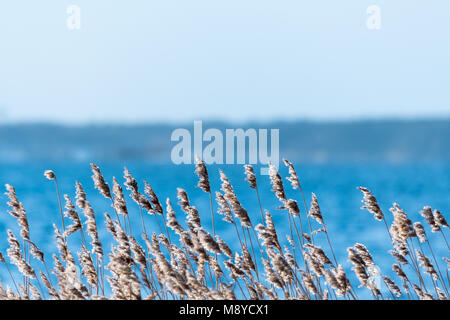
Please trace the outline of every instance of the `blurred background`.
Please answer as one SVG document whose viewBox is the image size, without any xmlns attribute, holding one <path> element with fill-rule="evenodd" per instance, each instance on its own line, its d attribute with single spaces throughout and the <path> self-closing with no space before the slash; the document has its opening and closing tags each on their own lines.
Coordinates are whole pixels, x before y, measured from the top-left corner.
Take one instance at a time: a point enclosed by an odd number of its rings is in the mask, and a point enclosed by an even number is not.
<svg viewBox="0 0 450 320">
<path fill-rule="evenodd" d="M 393 263 L 386 252 L 390 246 L 383 224 L 375 221 L 369 213 L 360 210 L 362 196 L 356 187 L 365 185 L 374 193 L 390 220 L 389 208 L 395 201 L 416 221 L 423 221 L 418 212 L 428 204 L 448 217 L 450 181 L 450 41 L 449 1 L 426 2 L 366 0 L 301 2 L 292 0 L 164 1 L 51 0 L 43 1 L 16 0 L 0 3 L 0 184 L 13 184 L 28 213 L 32 235 L 41 246 L 52 252 L 52 222 L 58 222 L 58 205 L 53 183 L 44 179 L 43 170 L 54 169 L 60 182 L 61 191 L 73 198 L 75 181 L 82 181 L 102 224 L 103 211 L 112 211 L 108 203 L 93 189 L 89 163 L 94 162 L 100 167 L 109 183 L 114 175 L 122 182 L 123 166 L 127 166 L 139 182 L 149 181 L 162 201 L 168 196 L 176 203 L 176 187 L 185 188 L 198 208 L 208 212 L 210 199 L 195 186 L 197 182 L 192 165 L 173 165 L 170 160 L 171 132 L 178 127 L 192 130 L 193 120 L 202 120 L 205 128 L 280 129 L 280 157 L 289 159 L 295 165 L 308 198 L 315 191 L 335 244 L 337 257 L 343 262 L 346 257 L 345 248 L 359 241 L 373 252 L 377 263 Z M 230 177 L 244 206 L 255 219 L 259 213 L 255 196 L 245 183 L 242 165 L 210 166 L 211 182 L 216 191 L 220 187 L 217 168 L 224 170 Z M 286 224 L 285 216 L 275 209 L 279 206 L 271 191 L 267 176 L 259 176 L 264 207 L 271 210 L 282 229 Z M 13 218 L 7 215 L 6 196 L 0 196 L 0 236 L 6 240 L 6 228 L 17 230 Z M 435 246 L 448 251 L 437 237 Z M 227 227 L 224 222 L 217 227 L 227 234 Z M 280 170 L 284 178 L 288 171 L 281 165 Z M 299 193 L 289 190 L 290 196 L 298 198 Z M 3 252 L 7 245 L 3 240 L 0 248 Z M 209 213 L 203 219 L 209 225 Z M 138 213 L 133 219 L 138 227 Z"/>
</svg>

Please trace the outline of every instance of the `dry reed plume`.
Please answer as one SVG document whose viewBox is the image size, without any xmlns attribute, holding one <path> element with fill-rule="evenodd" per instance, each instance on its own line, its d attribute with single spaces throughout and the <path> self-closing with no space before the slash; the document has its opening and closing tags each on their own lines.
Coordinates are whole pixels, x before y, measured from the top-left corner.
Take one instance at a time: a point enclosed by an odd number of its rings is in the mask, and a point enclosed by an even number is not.
<svg viewBox="0 0 450 320">
<path fill-rule="evenodd" d="M 147 181 L 142 194 L 137 183 L 128 169 L 124 170 L 125 189 L 139 210 L 141 223 L 138 231 L 130 222 L 131 209 L 123 188 L 115 177 L 110 188 L 97 165 L 91 164 L 94 186 L 110 203 L 112 212 L 104 213 L 105 226 L 97 222 L 99 212 L 95 212 L 81 184 L 76 181 L 74 201 L 65 193 L 61 199 L 56 173 L 47 170 L 44 175 L 55 183 L 59 206 L 60 226 L 54 225 L 57 254 L 47 257 L 34 241 L 28 222 L 27 213 L 13 187 L 6 185 L 10 215 L 15 218 L 20 230 L 20 239 L 9 228 L 6 235 L 9 246 L 6 252 L 9 262 L 0 251 L 0 262 L 10 278 L 9 285 L 0 284 L 0 299 L 56 299 L 136 299 L 299 299 L 304 300 L 339 299 L 357 300 L 362 286 L 375 299 L 449 299 L 449 258 L 440 258 L 430 242 L 430 237 L 437 237 L 448 248 L 445 232 L 449 226 L 442 213 L 425 206 L 420 214 L 425 218 L 425 226 L 420 222 L 412 222 L 404 210 L 396 203 L 391 206 L 392 218 L 384 214 L 375 197 L 367 188 L 359 187 L 363 195 L 363 208 L 374 215 L 375 220 L 383 221 L 392 246 L 390 252 L 391 266 L 378 266 L 366 245 L 357 243 L 347 249 L 348 261 L 338 261 L 335 255 L 333 244 L 326 223 L 326 214 L 322 212 L 315 193 L 308 207 L 295 167 L 289 161 L 283 160 L 289 171 L 288 180 L 294 190 L 298 189 L 302 208 L 298 205 L 297 200 L 288 198 L 282 178 L 275 167 L 270 165 L 270 182 L 289 231 L 284 235 L 277 230 L 271 213 L 264 209 L 259 195 L 257 178 L 252 167 L 245 164 L 243 173 L 258 202 L 259 212 L 250 213 L 244 208 L 225 173 L 220 170 L 221 190 L 212 191 L 207 167 L 198 157 L 195 172 L 199 176 L 198 187 L 209 195 L 210 205 L 212 226 L 202 224 L 202 215 L 191 202 L 186 191 L 177 189 L 179 207 L 186 216 L 183 220 L 169 198 L 162 202 Z M 219 222 L 235 233 L 236 243 L 230 245 L 216 233 Z M 100 235 L 105 228 L 114 243 L 109 250 L 103 246 Z M 151 231 L 146 225 L 151 217 L 159 228 Z M 323 236 L 327 247 L 319 247 L 319 238 Z M 11 270 L 13 264 L 21 275 L 17 278 Z M 75 238 L 81 240 L 77 246 L 73 245 Z M 392 269 L 391 278 L 386 274 Z"/>
</svg>

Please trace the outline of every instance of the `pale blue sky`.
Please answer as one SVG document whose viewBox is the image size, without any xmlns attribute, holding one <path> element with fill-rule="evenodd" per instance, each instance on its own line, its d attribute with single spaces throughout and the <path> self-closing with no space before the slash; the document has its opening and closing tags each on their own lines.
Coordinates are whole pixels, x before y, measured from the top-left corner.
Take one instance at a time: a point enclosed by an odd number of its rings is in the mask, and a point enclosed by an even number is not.
<svg viewBox="0 0 450 320">
<path fill-rule="evenodd" d="M 329 1 L 268 0 L 84 0 L 16 0 L 0 2 L 0 121 L 115 122 L 172 121 L 215 118 L 236 120 L 259 119 L 334 119 L 384 117 L 433 117 L 450 115 L 450 1 L 361 0 Z M 72 4 L 81 6 L 81 30 L 69 31 L 66 26 L 66 8 Z M 368 30 L 366 26 L 366 8 L 374 3 L 381 8 L 381 30 Z"/>
</svg>

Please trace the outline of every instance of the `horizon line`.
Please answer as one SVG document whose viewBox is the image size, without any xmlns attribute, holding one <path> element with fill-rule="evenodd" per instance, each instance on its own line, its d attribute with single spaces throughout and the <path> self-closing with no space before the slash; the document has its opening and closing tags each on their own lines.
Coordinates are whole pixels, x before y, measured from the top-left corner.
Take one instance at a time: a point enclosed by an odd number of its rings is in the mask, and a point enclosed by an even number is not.
<svg viewBox="0 0 450 320">
<path fill-rule="evenodd" d="M 72 127 L 113 126 L 165 126 L 184 125 L 198 121 L 205 123 L 214 123 L 240 125 L 259 123 L 257 124 L 283 123 L 287 124 L 300 123 L 323 124 L 341 124 L 385 122 L 445 122 L 450 121 L 450 115 L 434 116 L 422 116 L 418 117 L 412 116 L 393 116 L 342 118 L 303 118 L 283 119 L 285 118 L 243 120 L 211 118 L 203 119 L 169 120 L 158 120 L 124 121 L 114 120 L 100 121 L 96 120 L 88 121 L 67 121 L 45 120 L 26 120 L 0 121 L 0 127 L 13 126 L 49 126 Z"/>
</svg>

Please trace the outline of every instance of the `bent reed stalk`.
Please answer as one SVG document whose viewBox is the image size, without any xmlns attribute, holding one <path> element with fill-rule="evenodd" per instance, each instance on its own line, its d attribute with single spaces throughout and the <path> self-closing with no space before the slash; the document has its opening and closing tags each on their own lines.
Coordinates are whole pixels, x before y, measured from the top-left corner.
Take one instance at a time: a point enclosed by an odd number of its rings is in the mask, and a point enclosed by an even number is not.
<svg viewBox="0 0 450 320">
<path fill-rule="evenodd" d="M 211 190 L 210 177 L 203 161 L 196 159 L 196 173 L 199 178 L 198 187 L 208 194 L 210 203 L 211 225 L 201 224 L 203 216 L 191 202 L 185 189 L 176 189 L 180 207 L 178 213 L 168 197 L 164 210 L 155 190 L 145 181 L 145 194 L 140 193 L 138 183 L 125 167 L 124 184 L 131 202 L 124 193 L 124 189 L 114 177 L 111 191 L 98 166 L 91 164 L 95 188 L 109 201 L 114 212 L 95 213 L 81 184 L 76 182 L 75 203 L 64 193 L 66 204 L 64 213 L 59 188 L 54 171 L 46 171 L 45 176 L 55 182 L 62 233 L 54 224 L 56 254 L 52 255 L 54 269 L 48 270 L 49 260 L 30 237 L 27 214 L 13 187 L 6 184 L 10 215 L 17 219 L 23 245 L 11 230 L 7 230 L 8 239 L 7 260 L 0 251 L 0 274 L 8 284 L 0 283 L 0 299 L 15 300 L 102 300 L 109 299 L 132 300 L 170 299 L 195 300 L 276 299 L 303 300 L 321 300 L 325 299 L 358 300 L 357 289 L 376 300 L 393 299 L 447 300 L 449 296 L 449 258 L 439 257 L 437 248 L 430 243 L 434 233 L 439 233 L 432 242 L 447 246 L 445 235 L 449 226 L 442 212 L 426 206 L 420 213 L 432 230 L 428 235 L 420 222 L 413 223 L 399 205 L 394 203 L 391 209 L 392 219 L 386 217 L 373 194 L 365 187 L 358 188 L 363 194 L 363 207 L 373 214 L 375 219 L 384 222 L 392 248 L 390 252 L 391 266 L 377 265 L 368 248 L 359 242 L 348 248 L 334 247 L 317 196 L 313 193 L 309 208 L 293 164 L 285 160 L 292 188 L 300 190 L 300 200 L 304 205 L 305 211 L 299 209 L 296 199 L 288 198 L 281 176 L 275 167 L 270 164 L 270 178 L 274 199 L 263 199 L 265 203 L 276 199 L 282 203 L 278 215 L 288 215 L 283 219 L 290 229 L 277 230 L 272 213 L 263 207 L 253 167 L 244 165 L 244 178 L 256 192 L 254 207 L 259 209 L 251 214 L 244 208 L 225 173 L 220 170 L 221 190 Z M 142 230 L 131 229 L 130 217 L 132 210 L 130 203 L 137 205 Z M 235 231 L 236 241 L 231 246 L 217 233 L 228 228 Z M 146 223 L 147 216 L 144 212 L 155 217 L 159 230 L 151 230 Z M 108 253 L 102 244 L 109 236 L 114 243 Z M 348 262 L 338 259 L 338 251 L 342 256 L 348 252 Z M 100 214 L 105 217 L 105 226 L 96 222 Z M 163 216 L 164 228 L 159 223 L 157 215 Z M 15 265 L 19 271 L 12 272 L 11 265 Z M 305 231 L 304 222 L 308 223 L 309 233 Z M 326 244 L 326 248 L 319 247 L 321 240 Z M 85 237 L 84 232 L 91 238 L 90 244 Z M 214 191 L 217 210 L 213 206 Z M 85 222 L 79 214 L 78 210 L 85 216 Z M 294 217 L 298 217 L 299 231 Z M 438 264 L 447 262 L 445 267 Z"/>
</svg>

